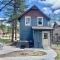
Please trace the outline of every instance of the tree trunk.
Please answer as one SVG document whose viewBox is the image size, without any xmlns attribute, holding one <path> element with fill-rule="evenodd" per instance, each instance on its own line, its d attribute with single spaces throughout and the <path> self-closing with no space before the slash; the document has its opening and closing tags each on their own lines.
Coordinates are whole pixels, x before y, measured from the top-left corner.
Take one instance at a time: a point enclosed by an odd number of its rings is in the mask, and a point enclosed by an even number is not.
<svg viewBox="0 0 60 60">
<path fill-rule="evenodd" d="M 12 37 L 11 42 L 14 42 L 14 21 L 12 21 Z"/>
<path fill-rule="evenodd" d="M 15 28 L 14 26 L 15 34 L 14 32 L 15 36 L 15 38 L 14 36 L 16 42 L 17 40 L 17 19 L 15 19 Z"/>
<path fill-rule="evenodd" d="M 13 7 L 14 7 L 13 16 L 14 16 L 14 19 L 13 20 L 15 21 L 12 24 L 13 27 L 12 27 L 12 43 L 14 38 L 16 42 L 17 41 L 17 18 L 19 17 L 17 16 L 17 3 L 19 3 L 18 5 L 20 4 L 22 4 L 22 2 L 23 0 L 13 0 L 14 1 L 14 4 Z M 20 3 L 19 2 L 20 2 Z M 21 8 L 22 8 L 22 7 Z M 21 9 L 20 10 L 21 10 Z"/>
<path fill-rule="evenodd" d="M 14 5 L 12 6 L 14 6 L 14 10 L 13 14 L 14 18 L 12 22 L 12 41 L 13 43 L 15 39 L 16 42 L 17 38 L 17 30 L 16 32 L 17 26 L 17 18 L 15 18 L 16 14 L 17 14 L 16 9 L 16 0 L 12 0 L 14 1 Z"/>
</svg>

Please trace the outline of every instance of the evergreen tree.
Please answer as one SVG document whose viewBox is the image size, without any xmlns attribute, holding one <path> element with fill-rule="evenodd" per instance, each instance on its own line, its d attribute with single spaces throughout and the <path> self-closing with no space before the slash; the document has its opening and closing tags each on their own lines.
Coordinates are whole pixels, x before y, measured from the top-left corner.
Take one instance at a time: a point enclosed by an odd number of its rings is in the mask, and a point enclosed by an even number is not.
<svg viewBox="0 0 60 60">
<path fill-rule="evenodd" d="M 5 16 L 9 17 L 10 21 L 11 19 L 12 32 L 12 40 L 11 40 L 13 43 L 14 39 L 13 41 L 14 37 L 14 32 L 15 34 L 15 40 L 17 40 L 17 24 L 18 18 L 24 11 L 24 9 L 25 5 L 23 4 L 25 4 L 24 1 L 25 0 L 4 0 L 0 1 L 0 7 L 1 5 L 0 12 L 3 11 L 5 15 Z"/>
</svg>

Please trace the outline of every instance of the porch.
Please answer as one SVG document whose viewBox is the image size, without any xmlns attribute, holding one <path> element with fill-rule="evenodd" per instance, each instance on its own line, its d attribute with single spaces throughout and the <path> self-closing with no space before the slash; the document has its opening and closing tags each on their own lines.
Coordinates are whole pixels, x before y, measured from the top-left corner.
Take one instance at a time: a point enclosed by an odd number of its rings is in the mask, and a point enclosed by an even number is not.
<svg viewBox="0 0 60 60">
<path fill-rule="evenodd" d="M 52 37 L 53 29 L 54 28 L 49 27 L 37 26 L 39 27 L 35 26 L 31 28 L 33 29 L 33 34 L 34 44 L 34 48 L 46 48 L 44 49 L 50 48 L 51 44 Z"/>
</svg>

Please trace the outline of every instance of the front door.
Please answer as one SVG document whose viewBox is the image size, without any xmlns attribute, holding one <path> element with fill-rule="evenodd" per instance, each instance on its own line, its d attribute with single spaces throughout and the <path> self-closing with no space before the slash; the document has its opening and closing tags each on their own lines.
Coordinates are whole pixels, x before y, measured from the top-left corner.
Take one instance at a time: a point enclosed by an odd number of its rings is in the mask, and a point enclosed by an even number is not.
<svg viewBox="0 0 60 60">
<path fill-rule="evenodd" d="M 49 48 L 50 46 L 50 32 L 48 31 L 42 31 L 42 40 L 43 48 Z"/>
</svg>

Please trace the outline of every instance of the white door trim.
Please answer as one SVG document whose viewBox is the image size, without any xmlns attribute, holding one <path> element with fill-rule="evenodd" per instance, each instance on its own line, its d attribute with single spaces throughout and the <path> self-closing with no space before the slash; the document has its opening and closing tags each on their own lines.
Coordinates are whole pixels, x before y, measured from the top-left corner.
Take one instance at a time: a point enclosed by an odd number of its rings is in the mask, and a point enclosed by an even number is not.
<svg viewBox="0 0 60 60">
<path fill-rule="evenodd" d="M 49 45 L 46 47 L 50 47 L 50 35 L 50 31 L 42 31 L 42 42 L 43 48 L 45 48 L 44 43 L 44 36 L 43 38 L 44 33 L 48 33 L 48 43 Z"/>
</svg>

